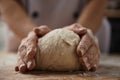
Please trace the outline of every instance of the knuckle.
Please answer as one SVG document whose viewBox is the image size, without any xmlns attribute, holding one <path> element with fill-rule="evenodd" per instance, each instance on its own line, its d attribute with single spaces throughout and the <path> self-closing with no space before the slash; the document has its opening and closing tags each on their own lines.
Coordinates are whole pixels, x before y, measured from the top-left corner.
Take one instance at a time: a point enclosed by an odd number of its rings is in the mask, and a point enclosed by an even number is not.
<svg viewBox="0 0 120 80">
<path fill-rule="evenodd" d="M 48 26 L 47 25 L 43 25 L 39 27 L 42 29 L 48 29 Z"/>
<path fill-rule="evenodd" d="M 27 66 L 29 70 L 32 70 L 35 66 L 35 60 L 33 59 L 29 61 L 28 60 Z"/>
<path fill-rule="evenodd" d="M 21 66 L 19 69 L 19 71 L 23 73 L 26 72 L 27 69 L 26 66 Z"/>
<path fill-rule="evenodd" d="M 76 28 L 80 28 L 81 27 L 79 23 L 76 23 L 72 25 L 74 26 L 72 27 Z"/>
<path fill-rule="evenodd" d="M 26 38 L 22 39 L 21 43 L 23 43 L 27 40 L 27 36 Z"/>
<path fill-rule="evenodd" d="M 21 52 L 25 50 L 26 48 L 26 46 L 22 45 L 18 48 L 19 53 L 20 52 Z"/>
<path fill-rule="evenodd" d="M 83 56 L 81 52 L 81 50 L 78 46 L 77 51 L 77 55 L 81 57 Z"/>
</svg>

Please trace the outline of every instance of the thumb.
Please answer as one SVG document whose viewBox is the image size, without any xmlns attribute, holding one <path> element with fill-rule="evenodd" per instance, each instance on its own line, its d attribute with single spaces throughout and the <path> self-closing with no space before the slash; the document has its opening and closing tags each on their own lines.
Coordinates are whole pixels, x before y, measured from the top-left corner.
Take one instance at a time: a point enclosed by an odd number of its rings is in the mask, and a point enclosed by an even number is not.
<svg viewBox="0 0 120 80">
<path fill-rule="evenodd" d="M 39 27 L 37 27 L 33 29 L 37 36 L 40 37 L 44 36 L 45 34 L 51 31 L 51 30 L 48 26 L 44 25 L 43 25 Z"/>
<path fill-rule="evenodd" d="M 69 26 L 65 27 L 65 28 L 74 32 L 78 34 L 78 35 L 82 35 L 87 33 L 87 29 L 79 24 L 78 23 L 74 23 L 76 24 L 73 24 Z"/>
</svg>

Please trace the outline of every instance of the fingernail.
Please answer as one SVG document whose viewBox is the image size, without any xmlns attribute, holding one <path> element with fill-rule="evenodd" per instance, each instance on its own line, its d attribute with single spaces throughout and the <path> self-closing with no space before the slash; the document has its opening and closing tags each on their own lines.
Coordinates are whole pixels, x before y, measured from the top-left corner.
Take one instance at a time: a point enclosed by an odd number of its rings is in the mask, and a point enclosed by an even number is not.
<svg viewBox="0 0 120 80">
<path fill-rule="evenodd" d="M 79 28 L 80 34 L 81 35 L 86 34 L 87 33 L 87 29 L 85 28 Z"/>
<path fill-rule="evenodd" d="M 95 64 L 90 70 L 91 71 L 96 71 L 97 67 Z"/>
<path fill-rule="evenodd" d="M 30 60 L 27 64 L 27 68 L 30 70 L 32 70 L 34 67 L 34 62 L 33 64 Z"/>
<path fill-rule="evenodd" d="M 80 27 L 80 24 L 76 23 L 75 22 L 74 26 L 79 27 Z"/>
<path fill-rule="evenodd" d="M 32 63 L 31 61 L 28 61 L 27 66 L 29 69 Z"/>
<path fill-rule="evenodd" d="M 37 29 L 36 27 L 34 30 L 35 33 L 38 33 L 39 31 L 38 27 Z"/>
<path fill-rule="evenodd" d="M 26 72 L 27 69 L 25 64 L 21 64 L 19 68 L 19 71 L 23 73 Z"/>
<path fill-rule="evenodd" d="M 15 71 L 19 71 L 19 69 L 17 65 L 15 68 Z"/>
</svg>

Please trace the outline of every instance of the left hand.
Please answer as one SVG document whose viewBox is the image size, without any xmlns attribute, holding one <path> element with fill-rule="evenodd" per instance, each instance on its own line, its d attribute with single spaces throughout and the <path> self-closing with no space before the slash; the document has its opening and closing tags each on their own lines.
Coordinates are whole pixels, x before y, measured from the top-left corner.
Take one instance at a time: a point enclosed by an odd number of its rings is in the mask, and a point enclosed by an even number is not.
<svg viewBox="0 0 120 80">
<path fill-rule="evenodd" d="M 27 37 L 22 40 L 18 50 L 18 60 L 16 65 L 15 68 L 16 71 L 19 71 L 23 73 L 27 71 L 28 70 L 33 70 L 35 67 L 36 66 L 35 59 L 34 59 L 36 54 L 37 46 L 38 38 L 40 38 L 52 30 L 48 27 L 49 26 L 43 25 L 42 26 L 34 28 L 28 35 Z"/>
<path fill-rule="evenodd" d="M 73 31 L 79 35 L 81 39 L 78 45 L 77 50 L 77 55 L 79 56 L 79 60 L 81 67 L 82 65 L 82 70 L 87 71 L 91 70 L 92 71 L 96 71 L 99 61 L 100 51 L 98 45 L 97 39 L 93 36 L 93 34 L 91 30 L 83 27 L 79 24 L 75 23 L 76 24 L 73 24 L 69 26 L 65 27 L 67 29 Z"/>
</svg>

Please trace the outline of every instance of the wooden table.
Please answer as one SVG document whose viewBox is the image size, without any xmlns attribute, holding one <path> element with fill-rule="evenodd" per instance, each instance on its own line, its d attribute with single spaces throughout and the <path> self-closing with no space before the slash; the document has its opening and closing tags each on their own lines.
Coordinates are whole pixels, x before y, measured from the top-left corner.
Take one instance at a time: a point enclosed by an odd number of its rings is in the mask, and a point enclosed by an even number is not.
<svg viewBox="0 0 120 80">
<path fill-rule="evenodd" d="M 14 67 L 16 62 L 16 54 L 6 53 L 2 53 L 1 51 L 0 56 L 0 80 L 41 80 L 39 79 L 46 80 L 54 80 L 52 79 L 57 80 L 55 79 L 60 80 L 120 80 L 120 55 L 115 56 L 115 55 L 110 56 L 110 55 L 108 56 L 102 55 L 99 68 L 98 69 L 96 72 L 83 72 L 79 71 L 73 72 L 53 72 L 37 71 L 31 71 L 24 74 L 19 73 L 14 71 Z"/>
</svg>

